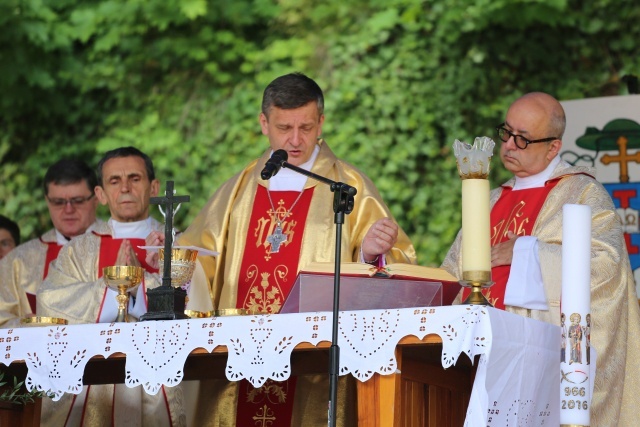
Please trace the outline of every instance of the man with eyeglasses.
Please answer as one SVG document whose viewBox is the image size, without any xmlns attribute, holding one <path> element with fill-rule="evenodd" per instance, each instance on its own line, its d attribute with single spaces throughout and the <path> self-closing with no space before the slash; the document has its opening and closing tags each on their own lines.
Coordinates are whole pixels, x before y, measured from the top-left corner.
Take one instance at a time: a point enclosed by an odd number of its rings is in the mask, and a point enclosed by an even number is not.
<svg viewBox="0 0 640 427">
<path fill-rule="evenodd" d="M 566 204 L 590 205 L 592 214 L 591 267 L 591 342 L 597 351 L 597 367 L 591 406 L 591 426 L 636 426 L 635 403 L 640 385 L 640 366 L 634 357 L 640 353 L 640 315 L 634 281 L 621 224 L 610 196 L 601 184 L 596 181 L 594 168 L 571 166 L 559 157 L 566 120 L 561 103 L 548 94 L 536 92 L 524 95 L 510 106 L 504 122 L 496 128 L 501 143 L 500 157 L 505 167 L 514 174 L 513 178 L 491 193 L 491 244 L 492 280 L 496 283 L 483 292 L 495 307 L 560 326 L 562 227 L 562 207 Z M 458 277 L 462 277 L 461 256 L 461 234 L 459 234 L 442 266 Z"/>
<path fill-rule="evenodd" d="M 95 228 L 93 232 L 76 239 L 63 248 L 37 294 L 38 315 L 65 318 L 70 324 L 87 323 L 110 323 L 115 321 L 118 313 L 117 292 L 107 288 L 102 277 L 103 267 L 119 265 L 141 266 L 146 270 L 141 284 L 132 293 L 128 312 L 131 317 L 138 318 L 147 312 L 146 290 L 161 285 L 157 269 L 145 262 L 146 250 L 139 248 L 146 245 L 146 238 L 154 231 L 163 230 L 165 226 L 150 216 L 150 198 L 158 194 L 160 185 L 156 178 L 151 158 L 134 147 L 120 147 L 106 153 L 97 165 L 98 183 L 94 190 L 100 203 L 108 206 L 111 216 L 108 221 Z M 149 395 L 140 387 L 131 389 L 122 384 L 85 386 L 80 396 L 65 394 L 61 400 L 50 405 L 43 405 L 42 418 L 46 425 L 57 426 L 93 425 L 96 420 L 102 420 L 101 425 L 179 426 L 185 418 L 181 386 L 163 388 L 157 395 Z"/>
<path fill-rule="evenodd" d="M 28 241 L 18 246 L 0 261 L 0 325 L 4 328 L 14 327 L 20 324 L 20 318 L 36 314 L 36 292 L 48 272 L 50 263 L 56 258 L 62 246 L 71 240 L 93 229 L 103 221 L 96 220 L 97 201 L 94 192 L 97 181 L 95 173 L 83 160 L 63 159 L 49 167 L 44 177 L 43 188 L 53 228 L 37 238 Z"/>
</svg>

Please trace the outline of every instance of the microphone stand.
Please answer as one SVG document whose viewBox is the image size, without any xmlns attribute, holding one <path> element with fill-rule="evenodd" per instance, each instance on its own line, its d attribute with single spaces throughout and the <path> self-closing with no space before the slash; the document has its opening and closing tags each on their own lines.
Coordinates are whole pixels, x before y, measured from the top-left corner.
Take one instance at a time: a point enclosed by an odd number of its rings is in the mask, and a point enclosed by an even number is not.
<svg viewBox="0 0 640 427">
<path fill-rule="evenodd" d="M 339 371 L 339 359 L 338 330 L 340 283 L 340 266 L 341 252 L 342 226 L 344 222 L 345 215 L 352 212 L 354 205 L 354 197 L 358 191 L 355 188 L 344 183 L 334 181 L 288 163 L 282 160 L 281 166 L 294 170 L 294 171 L 321 182 L 329 185 L 331 190 L 334 194 L 333 204 L 334 216 L 334 221 L 336 228 L 335 260 L 334 277 L 333 314 L 332 341 L 330 349 L 330 364 L 329 368 L 330 382 L 329 411 L 328 427 L 336 427 L 336 422 L 337 408 L 336 404 L 337 400 L 337 391 Z"/>
</svg>

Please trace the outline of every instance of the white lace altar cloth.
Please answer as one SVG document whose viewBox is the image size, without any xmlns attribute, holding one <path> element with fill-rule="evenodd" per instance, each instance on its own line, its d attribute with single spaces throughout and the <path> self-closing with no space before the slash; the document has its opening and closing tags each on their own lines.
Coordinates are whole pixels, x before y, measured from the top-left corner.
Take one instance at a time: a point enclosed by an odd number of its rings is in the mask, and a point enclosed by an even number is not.
<svg viewBox="0 0 640 427">
<path fill-rule="evenodd" d="M 28 369 L 26 388 L 54 392 L 56 401 L 65 393 L 77 394 L 81 391 L 84 368 L 91 357 L 99 355 L 106 357 L 117 352 L 126 354 L 126 386 L 131 387 L 142 386 L 147 393 L 154 394 L 163 386 L 174 386 L 181 382 L 186 358 L 192 350 L 201 347 L 210 352 L 217 346 L 226 346 L 228 350 L 226 376 L 231 381 L 246 379 L 256 386 L 262 385 L 267 379 L 282 380 L 289 377 L 291 352 L 298 343 L 307 342 L 316 345 L 321 341 L 332 341 L 332 312 L 222 317 L 201 319 L 0 329 L 0 355 L 4 364 L 24 359 Z M 460 354 L 465 353 L 472 359 L 481 355 L 464 426 L 557 426 L 559 410 L 559 363 L 560 333 L 558 327 L 491 308 L 476 306 L 448 306 L 440 307 L 350 311 L 341 312 L 339 321 L 340 375 L 350 374 L 361 381 L 367 381 L 375 372 L 384 375 L 397 373 L 395 349 L 399 340 L 411 334 L 421 339 L 431 333 L 442 338 L 442 367 L 448 368 L 454 365 Z"/>
</svg>

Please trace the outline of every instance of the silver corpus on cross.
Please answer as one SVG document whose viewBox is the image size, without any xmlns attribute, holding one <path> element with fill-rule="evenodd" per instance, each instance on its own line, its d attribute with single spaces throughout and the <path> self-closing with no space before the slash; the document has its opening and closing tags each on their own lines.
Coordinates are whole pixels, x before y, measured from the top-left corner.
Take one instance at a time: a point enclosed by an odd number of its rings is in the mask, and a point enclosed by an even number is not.
<svg viewBox="0 0 640 427">
<path fill-rule="evenodd" d="M 278 253 L 280 249 L 280 245 L 286 242 L 288 238 L 288 235 L 283 233 L 282 225 L 284 220 L 285 220 L 290 216 L 292 211 L 300 199 L 304 191 L 304 188 L 288 210 L 283 207 L 279 207 L 277 211 L 274 205 L 268 188 L 267 193 L 271 207 L 272 217 L 276 224 L 273 233 L 268 236 L 266 240 L 270 245 L 270 253 Z"/>
</svg>

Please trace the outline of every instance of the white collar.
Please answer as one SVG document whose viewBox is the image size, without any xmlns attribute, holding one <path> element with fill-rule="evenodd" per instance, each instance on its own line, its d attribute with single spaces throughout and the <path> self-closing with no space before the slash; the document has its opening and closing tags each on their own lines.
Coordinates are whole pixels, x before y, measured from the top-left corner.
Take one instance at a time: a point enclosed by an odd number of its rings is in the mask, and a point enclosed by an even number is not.
<svg viewBox="0 0 640 427">
<path fill-rule="evenodd" d="M 516 176 L 514 185 L 513 190 L 521 190 L 526 189 L 543 187 L 552 175 L 556 167 L 560 162 L 560 156 L 556 155 L 545 169 L 539 173 L 535 175 L 530 176 L 521 178 Z"/>
<path fill-rule="evenodd" d="M 153 231 L 152 220 L 150 216 L 147 219 L 139 221 L 122 223 L 110 218 L 108 222 L 112 229 L 114 238 L 139 238 L 144 239 Z"/>
<path fill-rule="evenodd" d="M 307 180 L 306 176 L 287 168 L 281 168 L 279 172 L 269 180 L 269 184 L 268 187 L 270 191 L 301 191 L 303 190 Z M 299 167 L 308 171 L 310 171 L 317 157 L 320 150 L 319 145 L 316 145 L 310 159 Z"/>
</svg>

